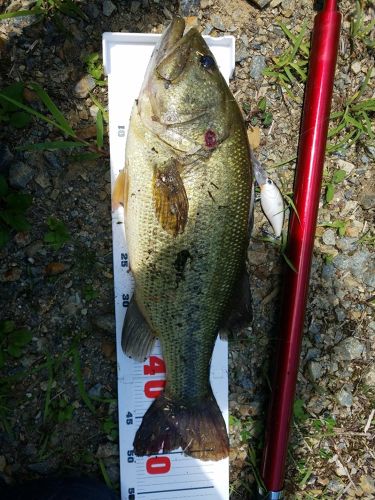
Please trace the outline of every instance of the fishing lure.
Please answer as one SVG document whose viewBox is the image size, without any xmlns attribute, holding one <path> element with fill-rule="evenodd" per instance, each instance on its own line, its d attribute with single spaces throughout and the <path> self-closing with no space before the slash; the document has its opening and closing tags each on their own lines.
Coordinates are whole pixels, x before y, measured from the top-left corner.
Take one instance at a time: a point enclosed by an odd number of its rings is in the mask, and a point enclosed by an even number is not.
<svg viewBox="0 0 375 500">
<path fill-rule="evenodd" d="M 271 225 L 276 236 L 280 238 L 284 221 L 284 204 L 282 194 L 274 182 L 270 179 L 258 160 L 251 151 L 251 156 L 255 178 L 260 188 L 260 201 L 262 209 L 267 219 Z"/>
</svg>

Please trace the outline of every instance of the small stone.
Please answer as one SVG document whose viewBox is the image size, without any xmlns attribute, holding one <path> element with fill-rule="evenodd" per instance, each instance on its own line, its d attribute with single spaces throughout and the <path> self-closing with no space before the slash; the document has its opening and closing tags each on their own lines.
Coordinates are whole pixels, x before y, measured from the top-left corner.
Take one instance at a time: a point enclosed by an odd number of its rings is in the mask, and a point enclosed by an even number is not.
<svg viewBox="0 0 375 500">
<path fill-rule="evenodd" d="M 253 0 L 253 3 L 262 9 L 263 8 L 269 3 L 270 3 L 271 0 Z"/>
<path fill-rule="evenodd" d="M 36 175 L 35 181 L 42 189 L 46 189 L 46 188 L 50 187 L 50 180 L 48 175 L 47 172 L 43 171 L 40 171 L 37 176 Z"/>
<path fill-rule="evenodd" d="M 50 262 L 44 269 L 44 274 L 47 276 L 52 276 L 60 274 L 66 271 L 67 270 L 69 266 L 63 263 L 59 262 Z"/>
<path fill-rule="evenodd" d="M 55 153 L 51 151 L 46 151 L 42 154 L 47 161 L 49 165 L 52 169 L 56 171 L 60 171 L 62 168 L 62 163 L 61 161 Z"/>
<path fill-rule="evenodd" d="M 238 49 L 236 50 L 235 57 L 235 62 L 237 63 L 241 62 L 246 59 L 250 56 L 248 49 L 244 44 L 240 42 Z"/>
<path fill-rule="evenodd" d="M 141 2 L 139 1 L 133 0 L 131 3 L 130 11 L 133 13 L 135 13 L 139 11 L 141 4 Z"/>
<path fill-rule="evenodd" d="M 210 7 L 212 4 L 213 3 L 212 0 L 201 0 L 201 8 L 202 10 Z"/>
<path fill-rule="evenodd" d="M 357 74 L 361 71 L 361 63 L 359 61 L 355 61 L 351 64 L 351 68 L 354 73 Z"/>
<path fill-rule="evenodd" d="M 11 186 L 17 189 L 21 189 L 25 188 L 32 179 L 34 175 L 33 169 L 26 164 L 20 161 L 11 164 L 9 171 L 9 182 Z"/>
<path fill-rule="evenodd" d="M 265 57 L 261 55 L 257 55 L 252 58 L 252 60 L 250 66 L 250 77 L 255 80 L 259 80 L 263 78 L 263 71 L 266 66 L 265 59 Z"/>
<path fill-rule="evenodd" d="M 88 96 L 89 92 L 95 88 L 96 84 L 95 79 L 90 75 L 84 75 L 86 76 L 82 77 L 76 85 L 74 91 L 75 95 L 79 98 L 85 98 Z"/>
<path fill-rule="evenodd" d="M 111 16 L 113 12 L 117 9 L 116 5 L 110 0 L 103 0 L 103 5 L 102 3 L 103 10 L 103 14 L 107 17 Z"/>
<path fill-rule="evenodd" d="M 51 473 L 52 471 L 56 469 L 56 465 L 53 460 L 50 461 L 48 460 L 42 462 L 30 464 L 27 467 L 30 471 L 35 472 L 38 474 L 43 475 L 47 475 Z"/>
<path fill-rule="evenodd" d="M 349 337 L 340 342 L 334 349 L 337 359 L 341 361 L 349 361 L 361 358 L 361 357 L 365 350 L 365 346 L 357 339 L 353 337 Z"/>
<path fill-rule="evenodd" d="M 322 239 L 325 245 L 335 245 L 336 239 L 336 232 L 332 229 L 327 229 L 323 234 Z"/>
<path fill-rule="evenodd" d="M 375 492 L 375 486 L 374 479 L 367 475 L 362 475 L 360 479 L 360 483 L 359 484 L 362 490 L 365 494 L 374 494 Z"/>
<path fill-rule="evenodd" d="M 98 383 L 96 384 L 88 390 L 88 395 L 91 397 L 100 397 L 103 389 L 105 387 L 100 383 Z"/>
<path fill-rule="evenodd" d="M 13 267 L 4 272 L 4 274 L 0 277 L 0 281 L 5 282 L 12 282 L 17 281 L 21 278 L 22 270 L 16 267 Z"/>
<path fill-rule="evenodd" d="M 336 317 L 339 322 L 343 322 L 345 320 L 346 316 L 346 314 L 344 310 L 340 308 L 335 308 L 335 311 Z"/>
<path fill-rule="evenodd" d="M 110 481 L 112 484 L 118 484 L 120 480 L 120 469 L 118 465 L 114 464 L 110 464 L 106 466 L 106 470 Z"/>
<path fill-rule="evenodd" d="M 101 348 L 104 355 L 107 359 L 113 359 L 115 351 L 115 344 L 114 342 L 104 341 L 103 340 Z"/>
<path fill-rule="evenodd" d="M 202 32 L 202 36 L 205 36 L 210 34 L 213 28 L 212 24 L 208 23 Z"/>
<path fill-rule="evenodd" d="M 359 201 L 359 203 L 364 210 L 369 210 L 375 207 L 375 194 L 366 192 L 364 193 L 363 193 Z"/>
<path fill-rule="evenodd" d="M 345 161 L 341 159 L 340 158 L 337 162 L 338 167 L 343 170 L 348 174 L 350 174 L 355 167 L 355 165 L 347 161 Z"/>
<path fill-rule="evenodd" d="M 179 8 L 178 12 L 180 16 L 185 17 L 190 16 L 194 16 L 198 15 L 200 8 L 200 0 L 180 0 L 179 3 Z"/>
<path fill-rule="evenodd" d="M 85 9 L 87 14 L 89 18 L 93 18 L 96 19 L 99 15 L 100 14 L 99 10 L 95 4 L 91 2 L 88 2 L 86 6 L 85 4 Z"/>
<path fill-rule="evenodd" d="M 117 444 L 108 442 L 107 443 L 99 445 L 96 455 L 99 458 L 106 458 L 114 456 L 118 456 L 119 452 L 119 449 Z"/>
<path fill-rule="evenodd" d="M 94 105 L 91 105 L 89 109 L 90 116 L 91 116 L 96 119 L 99 109 L 98 106 Z"/>
<path fill-rule="evenodd" d="M 308 364 L 308 373 L 310 377 L 311 380 L 314 381 L 318 380 L 322 375 L 322 367 L 320 362 L 314 361 L 310 361 Z"/>
<path fill-rule="evenodd" d="M 221 31 L 225 31 L 226 29 L 224 25 L 220 16 L 216 15 L 215 14 L 212 18 L 212 24 L 217 30 Z"/>
<path fill-rule="evenodd" d="M 375 367 L 373 366 L 369 368 L 369 369 L 365 374 L 363 378 L 365 384 L 373 388 L 374 386 L 375 388 Z"/>
<path fill-rule="evenodd" d="M 350 407 L 353 403 L 353 396 L 351 392 L 347 386 L 345 387 L 344 387 L 337 393 L 336 398 L 339 404 L 342 406 Z"/>
<path fill-rule="evenodd" d="M 93 321 L 94 325 L 98 327 L 99 329 L 112 333 L 115 331 L 115 319 L 114 314 L 104 314 L 106 315 L 99 316 L 93 319 Z"/>
<path fill-rule="evenodd" d="M 342 481 L 336 479 L 332 479 L 327 485 L 327 489 L 332 492 L 339 492 L 343 489 L 343 485 Z"/>
<path fill-rule="evenodd" d="M 12 153 L 10 151 L 7 145 L 3 143 L 0 143 L 0 172 L 2 172 L 6 170 L 9 164 L 10 164 L 14 157 Z"/>
<path fill-rule="evenodd" d="M 343 251 L 344 252 L 354 251 L 357 243 L 357 238 L 347 237 L 342 237 L 337 239 L 336 246 L 338 249 Z"/>
</svg>

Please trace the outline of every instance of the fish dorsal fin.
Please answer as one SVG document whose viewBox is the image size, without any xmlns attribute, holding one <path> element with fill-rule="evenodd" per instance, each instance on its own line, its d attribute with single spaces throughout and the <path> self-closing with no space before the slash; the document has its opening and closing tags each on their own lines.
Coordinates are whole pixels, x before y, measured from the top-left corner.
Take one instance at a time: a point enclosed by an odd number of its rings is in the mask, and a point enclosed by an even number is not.
<svg viewBox="0 0 375 500">
<path fill-rule="evenodd" d="M 183 233 L 188 219 L 188 199 L 184 185 L 177 167 L 177 161 L 171 160 L 161 168 L 155 166 L 153 185 L 153 194 L 155 205 L 155 212 L 158 220 L 165 231 L 174 236 Z"/>
<path fill-rule="evenodd" d="M 124 353 L 130 357 L 142 362 L 150 353 L 155 340 L 155 336 L 139 308 L 134 295 L 133 295 L 126 314 L 122 331 L 122 340 L 121 342 Z"/>
</svg>

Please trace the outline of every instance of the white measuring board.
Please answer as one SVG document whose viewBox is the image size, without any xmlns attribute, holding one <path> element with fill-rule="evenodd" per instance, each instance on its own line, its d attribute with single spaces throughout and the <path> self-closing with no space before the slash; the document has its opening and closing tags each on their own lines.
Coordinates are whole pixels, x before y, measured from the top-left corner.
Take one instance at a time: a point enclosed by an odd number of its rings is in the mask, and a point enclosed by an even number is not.
<svg viewBox="0 0 375 500">
<path fill-rule="evenodd" d="M 229 496 L 229 458 L 217 462 L 201 460 L 184 456 L 182 450 L 145 457 L 136 457 L 133 452 L 133 440 L 145 412 L 164 386 L 165 375 L 162 363 L 157 360 L 161 358 L 160 344 L 157 340 L 151 355 L 144 363 L 137 362 L 124 355 L 121 346 L 121 333 L 124 318 L 133 289 L 133 280 L 131 276 L 124 229 L 124 211 L 120 208 L 112 214 L 116 329 L 118 373 L 118 391 L 121 491 L 121 500 L 143 500 L 194 499 L 227 500 Z M 103 56 L 104 68 L 108 78 L 110 159 L 112 185 L 124 164 L 126 139 L 130 115 L 133 104 L 138 95 L 152 51 L 161 35 L 122 33 L 103 33 Z M 211 385 L 228 427 L 228 349 L 227 342 L 217 339 L 211 365 Z M 227 82 L 233 73 L 235 62 L 234 46 L 235 40 L 231 35 L 220 38 L 205 37 Z"/>
</svg>

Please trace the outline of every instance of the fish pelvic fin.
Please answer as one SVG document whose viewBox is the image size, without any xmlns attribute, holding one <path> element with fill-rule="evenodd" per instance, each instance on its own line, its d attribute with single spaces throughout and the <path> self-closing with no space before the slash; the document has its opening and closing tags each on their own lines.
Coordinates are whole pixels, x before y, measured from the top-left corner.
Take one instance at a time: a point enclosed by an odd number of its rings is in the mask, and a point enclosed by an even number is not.
<svg viewBox="0 0 375 500">
<path fill-rule="evenodd" d="M 124 353 L 130 357 L 140 361 L 144 361 L 151 351 L 155 340 L 155 336 L 139 308 L 137 304 L 135 296 L 133 295 L 126 314 L 122 331 L 122 338 L 121 342 Z"/>
<path fill-rule="evenodd" d="M 167 453 L 182 447 L 183 454 L 206 461 L 211 460 L 216 461 L 227 457 L 229 453 L 229 441 L 224 419 L 212 392 L 208 396 L 194 405 L 190 405 L 179 402 L 175 402 L 163 394 L 156 399 L 145 414 L 141 425 L 136 434 L 134 441 L 134 451 L 137 456 L 142 456 L 160 453 Z"/>
</svg>

